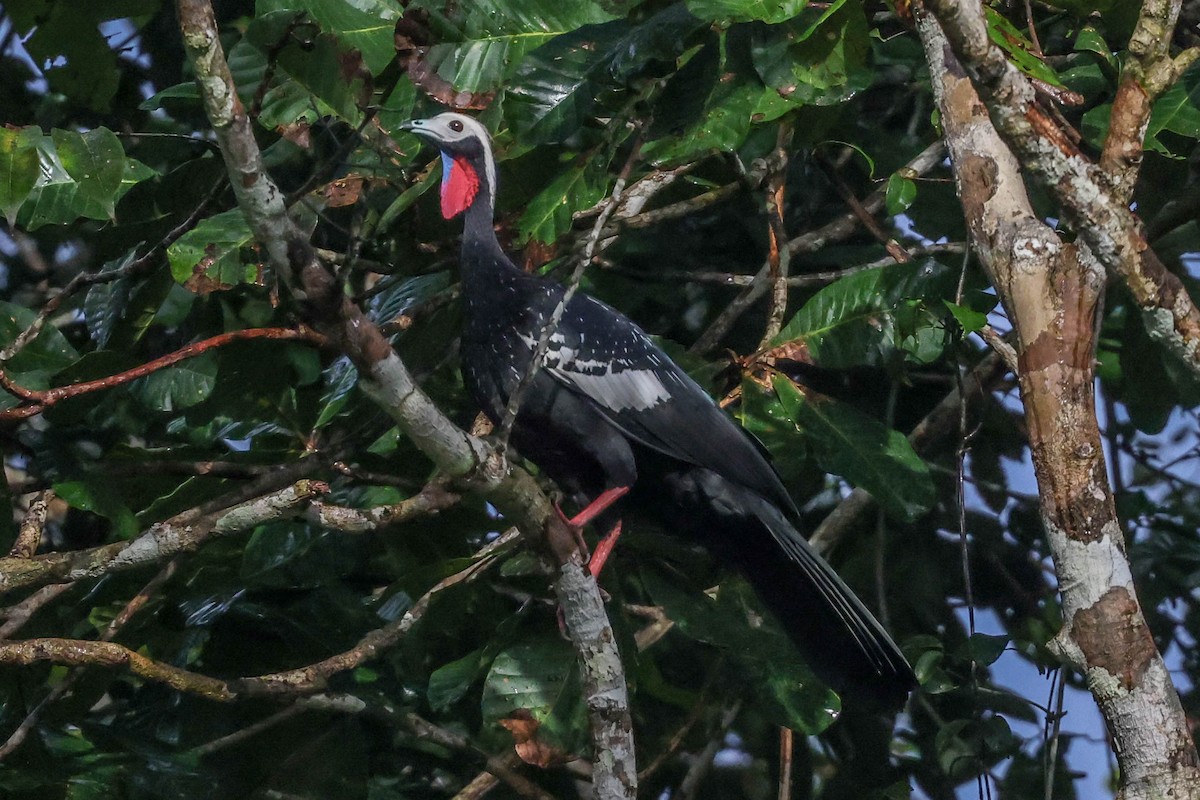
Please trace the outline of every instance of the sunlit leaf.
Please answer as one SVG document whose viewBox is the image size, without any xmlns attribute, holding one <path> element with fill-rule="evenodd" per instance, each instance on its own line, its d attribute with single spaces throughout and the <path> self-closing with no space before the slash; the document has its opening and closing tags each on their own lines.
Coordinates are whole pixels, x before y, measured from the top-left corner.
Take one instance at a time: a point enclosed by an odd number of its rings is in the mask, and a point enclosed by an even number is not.
<svg viewBox="0 0 1200 800">
<path fill-rule="evenodd" d="M 0 210 L 6 215 L 10 228 L 16 224 L 16 212 L 32 191 L 39 175 L 39 162 L 36 143 L 41 134 L 40 129 L 33 127 L 21 129 L 0 128 Z"/>
</svg>

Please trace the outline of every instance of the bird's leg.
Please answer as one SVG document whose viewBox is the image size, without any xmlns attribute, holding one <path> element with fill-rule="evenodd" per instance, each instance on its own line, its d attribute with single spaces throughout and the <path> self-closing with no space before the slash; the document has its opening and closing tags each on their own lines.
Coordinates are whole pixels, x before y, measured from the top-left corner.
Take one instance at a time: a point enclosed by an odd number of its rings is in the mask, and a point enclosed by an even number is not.
<svg viewBox="0 0 1200 800">
<path fill-rule="evenodd" d="M 581 528 L 589 523 L 597 516 L 605 511 L 616 501 L 629 492 L 630 486 L 622 486 L 606 490 L 599 495 L 574 517 L 569 519 L 564 517 L 564 521 L 569 527 Z"/>
<path fill-rule="evenodd" d="M 622 530 L 622 523 L 619 519 L 609 533 L 599 541 L 588 562 L 588 569 L 592 576 L 597 579 L 605 563 L 615 546 Z"/>
<path fill-rule="evenodd" d="M 612 549 L 620 532 L 620 523 L 598 543 L 596 553 L 588 556 L 588 549 L 582 535 L 582 528 L 610 507 L 631 489 L 627 485 L 606 490 L 599 495 L 574 517 L 567 518 L 560 508 L 555 507 L 563 521 L 574 536 L 594 578 L 596 577 Z"/>
</svg>

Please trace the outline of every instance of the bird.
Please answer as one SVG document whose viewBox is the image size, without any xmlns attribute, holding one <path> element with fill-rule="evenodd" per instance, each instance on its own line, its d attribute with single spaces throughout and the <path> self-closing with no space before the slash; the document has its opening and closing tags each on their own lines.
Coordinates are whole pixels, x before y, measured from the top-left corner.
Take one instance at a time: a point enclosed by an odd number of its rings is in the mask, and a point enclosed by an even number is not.
<svg viewBox="0 0 1200 800">
<path fill-rule="evenodd" d="M 511 444 L 584 510 L 568 521 L 575 530 L 595 519 L 613 530 L 593 551 L 589 566 L 595 576 L 620 531 L 624 514 L 641 512 L 658 519 L 664 528 L 703 543 L 715 556 L 741 570 L 765 606 L 771 610 L 817 677 L 840 695 L 895 709 L 916 683 L 910 664 L 881 624 L 798 530 L 799 510 L 759 442 L 741 427 L 635 323 L 604 302 L 578 291 L 565 303 L 539 366 L 524 388 L 511 430 Z M 496 165 L 489 132 L 481 122 L 463 113 L 445 112 L 400 126 L 441 151 L 440 205 L 444 218 L 463 217 L 460 263 L 464 324 L 461 340 L 462 376 L 468 393 L 495 425 L 499 424 L 536 351 L 540 336 L 568 291 L 559 283 L 521 270 L 502 249 L 495 232 Z"/>
</svg>

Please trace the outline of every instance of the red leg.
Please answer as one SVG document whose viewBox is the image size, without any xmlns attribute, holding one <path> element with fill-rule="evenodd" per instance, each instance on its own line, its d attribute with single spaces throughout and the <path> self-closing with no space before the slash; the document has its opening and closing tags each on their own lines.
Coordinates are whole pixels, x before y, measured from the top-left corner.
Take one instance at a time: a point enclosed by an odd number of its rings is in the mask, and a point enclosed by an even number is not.
<svg viewBox="0 0 1200 800">
<path fill-rule="evenodd" d="M 609 533 L 599 541 L 591 556 L 587 566 L 593 578 L 598 578 L 605 563 L 615 546 L 622 530 L 622 523 L 619 519 Z"/>
<path fill-rule="evenodd" d="M 570 527 L 580 528 L 588 524 L 597 516 L 606 510 L 617 500 L 630 491 L 630 487 L 623 486 L 606 490 L 593 500 L 581 511 L 575 517 L 565 520 Z"/>
</svg>

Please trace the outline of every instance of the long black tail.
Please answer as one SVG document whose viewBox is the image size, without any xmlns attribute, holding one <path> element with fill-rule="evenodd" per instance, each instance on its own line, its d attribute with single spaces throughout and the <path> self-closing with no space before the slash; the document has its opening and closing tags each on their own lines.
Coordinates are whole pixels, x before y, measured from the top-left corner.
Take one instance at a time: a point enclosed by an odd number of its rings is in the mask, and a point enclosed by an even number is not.
<svg viewBox="0 0 1200 800">
<path fill-rule="evenodd" d="M 772 610 L 815 673 L 835 691 L 891 708 L 900 706 L 916 683 L 912 668 L 884 628 L 844 582 L 774 505 L 751 491 L 738 491 L 737 504 L 747 517 L 745 524 L 760 523 L 771 536 L 756 532 L 739 537 L 735 556 L 763 603 Z"/>
</svg>

